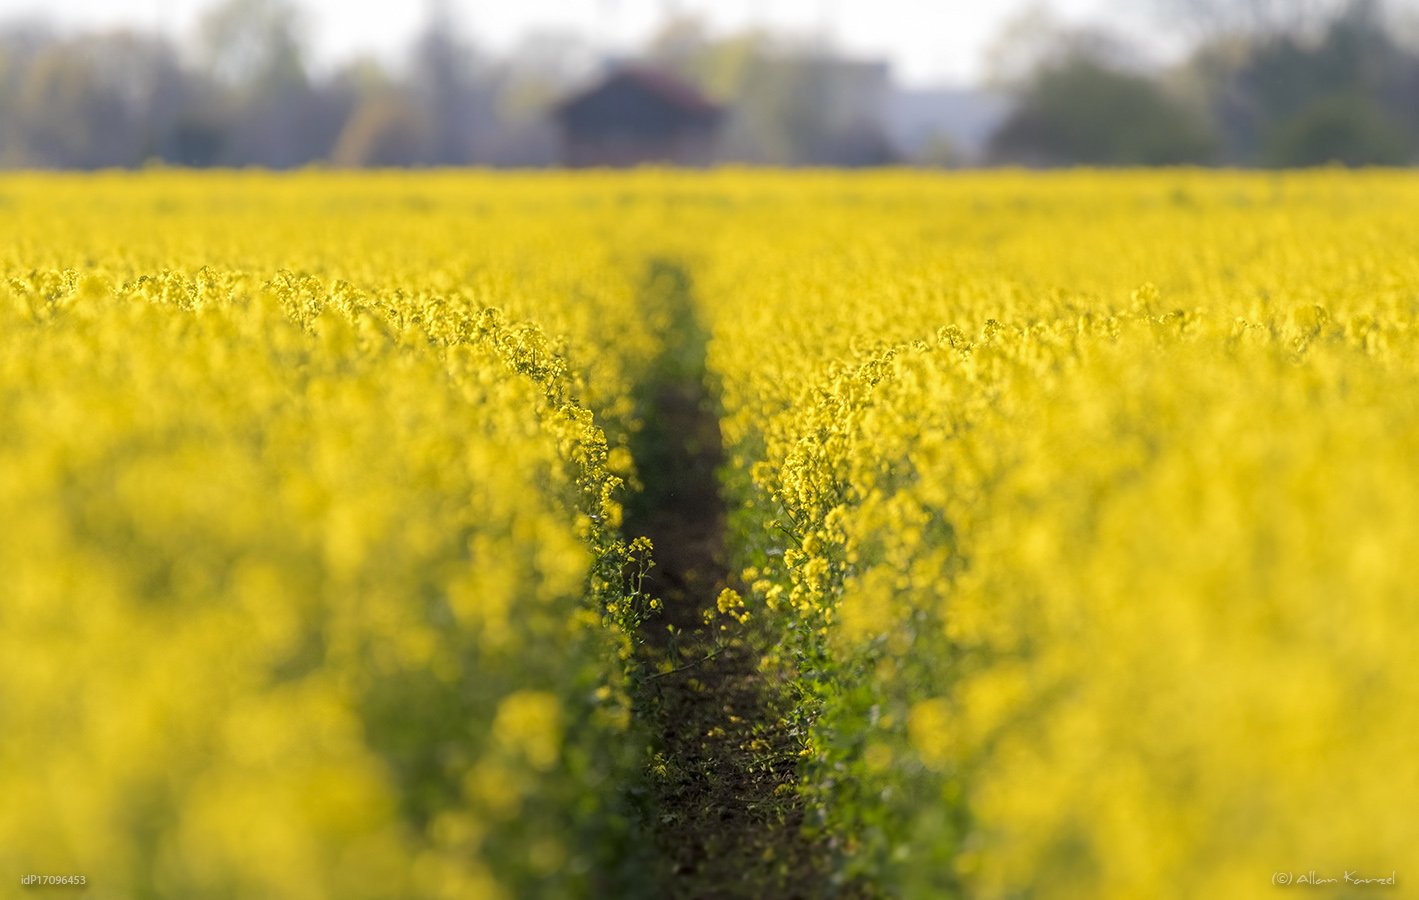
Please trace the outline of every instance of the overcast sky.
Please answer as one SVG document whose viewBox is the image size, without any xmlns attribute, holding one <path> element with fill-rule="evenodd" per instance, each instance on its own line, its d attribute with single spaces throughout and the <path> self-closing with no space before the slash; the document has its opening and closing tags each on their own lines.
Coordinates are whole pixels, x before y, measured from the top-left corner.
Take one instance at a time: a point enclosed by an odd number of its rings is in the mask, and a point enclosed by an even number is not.
<svg viewBox="0 0 1419 900">
<path fill-rule="evenodd" d="M 1128 21 L 1129 0 L 971 0 L 576 0 L 448 0 L 463 27 L 479 45 L 494 52 L 508 49 L 532 31 L 576 30 L 610 49 L 633 47 L 675 12 L 697 14 L 719 32 L 757 25 L 830 35 L 836 44 L 858 55 L 889 58 L 899 81 L 912 85 L 963 84 L 975 81 L 981 73 L 982 53 L 1004 24 L 1031 6 L 1047 5 L 1065 21 Z M 395 63 L 427 15 L 428 0 L 296 0 L 310 18 L 313 60 L 323 66 L 365 51 Z M 44 17 L 70 30 L 128 25 L 186 36 L 211 0 L 0 0 L 0 19 Z"/>
</svg>

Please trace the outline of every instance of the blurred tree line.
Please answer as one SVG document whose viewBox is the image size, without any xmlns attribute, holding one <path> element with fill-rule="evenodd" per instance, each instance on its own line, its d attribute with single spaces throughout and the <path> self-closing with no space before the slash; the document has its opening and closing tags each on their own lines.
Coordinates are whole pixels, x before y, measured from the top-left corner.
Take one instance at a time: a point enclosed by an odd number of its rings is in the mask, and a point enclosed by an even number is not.
<svg viewBox="0 0 1419 900">
<path fill-rule="evenodd" d="M 874 166 L 900 161 L 888 138 L 884 118 L 892 85 L 889 66 L 884 62 L 853 60 L 837 54 L 820 40 L 756 31 L 714 38 L 700 20 L 690 17 L 671 21 L 644 51 L 646 61 L 680 75 L 730 111 L 718 153 L 723 160 L 756 164 L 843 166 Z"/>
<path fill-rule="evenodd" d="M 992 161 L 1030 165 L 1143 165 L 1187 163 L 1285 167 L 1340 163 L 1348 165 L 1405 165 L 1419 157 L 1419 58 L 1402 14 L 1374 0 L 1329 3 L 1319 0 L 1162 0 L 1156 4 L 1167 27 L 1190 29 L 1197 35 L 1192 52 L 1178 65 L 1156 72 L 1134 57 L 1125 43 L 1100 32 L 1059 28 L 1038 16 L 1020 21 L 1003 45 L 996 78 L 1017 99 L 1012 111 L 992 137 L 989 150 Z"/>
<path fill-rule="evenodd" d="M 431 3 L 427 24 L 410 49 L 408 65 L 396 73 L 367 57 L 316 78 L 307 62 L 304 20 L 293 0 L 223 0 L 203 15 L 197 39 L 184 47 L 156 35 L 127 32 L 63 36 L 36 24 L 0 26 L 0 166 L 70 168 L 134 167 L 154 162 L 196 167 L 252 165 L 282 169 L 322 161 L 343 166 L 487 165 L 541 166 L 556 163 L 560 144 L 547 112 L 560 98 L 598 73 L 604 62 L 590 44 L 574 35 L 535 35 L 502 59 L 490 58 L 463 37 L 446 4 Z M 882 164 L 894 159 L 878 118 L 889 86 L 887 64 L 848 62 L 816 44 L 753 34 L 713 41 L 693 19 L 676 19 L 645 49 L 645 56 L 697 82 L 731 109 L 721 157 L 740 161 L 785 164 Z"/>
<path fill-rule="evenodd" d="M 70 168 L 133 167 L 156 161 L 185 166 L 256 166 L 287 168 L 320 161 L 353 166 L 550 164 L 556 158 L 556 140 L 542 111 L 596 63 L 591 49 L 573 37 L 531 37 L 510 60 L 488 60 L 463 39 L 444 6 L 436 4 L 410 55 L 410 65 L 396 76 L 374 59 L 358 59 L 318 78 L 308 66 L 303 18 L 291 0 L 224 0 L 202 16 L 198 38 L 189 48 L 155 35 L 123 32 L 64 37 L 40 25 L 13 24 L 0 30 L 0 166 Z"/>
<path fill-rule="evenodd" d="M 559 99 L 597 74 L 605 62 L 591 44 L 575 35 L 536 35 L 500 59 L 483 53 L 461 33 L 445 2 L 431 0 L 426 25 L 397 72 L 368 57 L 316 75 L 308 62 L 305 24 L 295 0 L 219 0 L 202 19 L 195 41 L 181 45 L 157 35 L 128 32 L 64 36 L 39 25 L 0 25 L 0 166 L 74 168 L 133 167 L 156 161 L 179 165 L 292 167 L 322 161 L 344 166 L 491 165 L 541 166 L 556 163 L 559 146 L 548 112 Z M 1190 53 L 1161 70 L 1124 40 L 1103 31 L 1063 27 L 1038 13 L 1017 21 L 998 43 L 992 66 L 993 90 L 1012 98 L 980 162 L 1037 166 L 1195 164 L 1257 166 L 1409 164 L 1419 156 L 1419 45 L 1400 13 L 1376 0 L 1137 0 L 1152 7 L 1160 27 L 1190 34 Z M 785 165 L 875 165 L 907 161 L 889 138 L 885 115 L 893 92 L 887 64 L 847 59 L 820 40 L 758 32 L 716 36 L 691 17 L 671 20 L 638 56 L 690 79 L 729 110 L 718 154 L 722 160 Z M 919 161 L 960 165 L 963 156 L 944 144 Z"/>
</svg>

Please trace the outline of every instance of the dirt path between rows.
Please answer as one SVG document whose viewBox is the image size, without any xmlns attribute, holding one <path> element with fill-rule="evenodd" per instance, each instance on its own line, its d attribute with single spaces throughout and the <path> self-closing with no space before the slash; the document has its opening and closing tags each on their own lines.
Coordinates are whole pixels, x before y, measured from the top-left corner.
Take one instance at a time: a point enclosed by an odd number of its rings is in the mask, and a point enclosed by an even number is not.
<svg viewBox="0 0 1419 900">
<path fill-rule="evenodd" d="M 652 540 L 654 564 L 645 589 L 664 603 L 664 613 L 647 623 L 646 643 L 652 672 L 669 664 L 674 670 L 650 677 L 645 700 L 660 734 L 660 754 L 652 771 L 652 828 L 663 864 L 667 897 L 700 900 L 725 898 L 806 898 L 824 896 L 815 852 L 800 834 L 803 812 L 794 790 L 797 746 L 787 731 L 782 688 L 760 675 L 754 636 L 728 616 L 719 614 L 715 602 L 730 579 L 724 564 L 724 510 L 713 474 L 719 462 L 719 425 L 693 386 L 680 385 L 661 388 L 663 422 L 669 435 L 684 439 L 670 470 L 679 474 L 674 486 L 644 520 L 633 523 Z M 715 612 L 707 625 L 705 611 Z"/>
<path fill-rule="evenodd" d="M 716 609 L 721 589 L 737 585 L 726 567 L 725 510 L 715 472 L 722 463 L 721 437 L 714 402 L 704 385 L 703 338 L 694 327 L 692 312 L 682 309 L 680 334 L 669 344 L 678 361 L 662 369 L 666 378 L 642 398 L 645 413 L 636 458 L 644 490 L 628 508 L 625 534 L 650 537 L 654 564 L 643 587 L 665 607 L 645 624 L 643 651 L 650 676 L 641 699 L 645 717 L 658 734 L 658 754 L 651 766 L 650 832 L 655 836 L 664 896 L 678 900 L 718 900 L 722 898 L 814 898 L 827 896 L 824 853 L 802 836 L 803 809 L 795 790 L 797 746 L 785 722 L 790 702 L 783 687 L 760 674 L 758 662 L 765 639 Z M 668 301 L 689 305 L 689 283 L 682 273 L 663 273 L 659 290 L 680 291 Z"/>
</svg>

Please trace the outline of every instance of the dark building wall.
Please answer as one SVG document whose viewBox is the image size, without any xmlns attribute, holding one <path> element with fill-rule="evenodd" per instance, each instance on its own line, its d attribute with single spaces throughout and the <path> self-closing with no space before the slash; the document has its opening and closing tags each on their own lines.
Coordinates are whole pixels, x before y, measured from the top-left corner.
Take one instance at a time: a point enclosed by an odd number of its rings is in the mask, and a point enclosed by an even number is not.
<svg viewBox="0 0 1419 900">
<path fill-rule="evenodd" d="M 651 162 L 703 167 L 712 161 L 722 111 L 692 89 L 659 72 L 625 71 L 612 76 L 600 85 L 566 102 L 558 111 L 557 120 L 562 131 L 564 163 L 574 167 L 606 166 L 627 167 Z"/>
<path fill-rule="evenodd" d="M 579 168 L 592 167 L 614 167 L 619 168 L 658 163 L 697 167 L 708 166 L 714 159 L 715 138 L 712 133 L 704 131 L 688 132 L 652 136 L 606 133 L 568 133 L 564 135 L 563 158 L 566 165 Z"/>
<path fill-rule="evenodd" d="M 654 139 L 664 137 L 692 124 L 691 117 L 683 110 L 629 80 L 621 80 L 608 83 L 601 89 L 586 95 L 577 103 L 567 107 L 562 118 L 563 126 L 572 131 L 582 133 L 620 134 Z"/>
</svg>

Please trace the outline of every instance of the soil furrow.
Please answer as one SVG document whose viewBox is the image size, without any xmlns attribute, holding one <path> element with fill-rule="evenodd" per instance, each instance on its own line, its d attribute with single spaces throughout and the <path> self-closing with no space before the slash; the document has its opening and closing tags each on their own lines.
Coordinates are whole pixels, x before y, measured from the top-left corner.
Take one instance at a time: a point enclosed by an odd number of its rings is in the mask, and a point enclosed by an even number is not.
<svg viewBox="0 0 1419 900">
<path fill-rule="evenodd" d="M 664 607 L 646 623 L 643 648 L 649 673 L 641 704 L 659 739 L 651 770 L 650 828 L 662 863 L 663 895 L 678 899 L 823 897 L 822 858 L 802 835 L 802 807 L 795 790 L 796 746 L 784 723 L 789 711 L 783 686 L 766 679 L 759 667 L 762 637 L 716 608 L 720 592 L 735 581 L 726 566 L 725 509 L 715 473 L 723 461 L 714 401 L 704 384 L 704 340 L 694 321 L 688 280 L 680 269 L 653 267 L 650 287 L 658 303 L 671 305 L 678 330 L 667 342 L 668 363 L 660 368 L 664 379 L 642 398 L 644 424 L 635 454 L 644 489 L 628 509 L 626 533 L 650 537 L 654 562 L 644 589 Z"/>
</svg>

